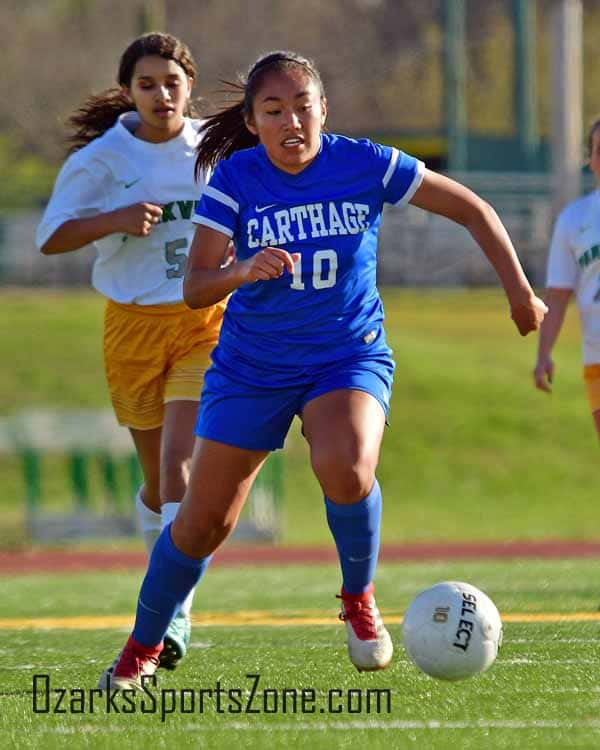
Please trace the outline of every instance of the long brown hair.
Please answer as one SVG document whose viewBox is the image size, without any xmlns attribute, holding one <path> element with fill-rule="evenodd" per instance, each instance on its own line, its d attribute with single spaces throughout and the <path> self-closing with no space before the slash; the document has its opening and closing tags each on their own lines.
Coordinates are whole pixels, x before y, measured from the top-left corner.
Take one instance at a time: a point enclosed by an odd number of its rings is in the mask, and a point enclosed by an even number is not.
<svg viewBox="0 0 600 750">
<path fill-rule="evenodd" d="M 67 120 L 67 126 L 74 132 L 66 138 L 69 145 L 69 153 L 73 153 L 100 136 L 115 124 L 120 115 L 129 111 L 135 111 L 135 105 L 123 92 L 121 88 L 114 87 L 97 94 L 92 94 Z M 136 63 L 143 57 L 152 55 L 176 62 L 183 70 L 188 78 L 194 80 L 196 76 L 196 66 L 190 51 L 186 45 L 174 36 L 165 33 L 153 32 L 141 36 L 135 39 L 122 54 L 118 68 L 117 81 L 120 86 L 130 87 Z"/>
<path fill-rule="evenodd" d="M 245 124 L 245 117 L 252 115 L 254 99 L 267 73 L 300 68 L 305 72 L 317 83 L 322 99 L 326 96 L 319 71 L 311 60 L 291 51 L 275 51 L 263 56 L 253 64 L 246 76 L 240 76 L 237 82 L 224 82 L 227 88 L 221 92 L 237 97 L 238 101 L 231 105 L 223 108 L 214 114 L 207 116 L 201 129 L 203 136 L 197 148 L 196 169 L 196 177 L 205 169 L 215 166 L 220 159 L 225 159 L 238 150 L 258 145 L 258 138 L 248 130 Z"/>
</svg>

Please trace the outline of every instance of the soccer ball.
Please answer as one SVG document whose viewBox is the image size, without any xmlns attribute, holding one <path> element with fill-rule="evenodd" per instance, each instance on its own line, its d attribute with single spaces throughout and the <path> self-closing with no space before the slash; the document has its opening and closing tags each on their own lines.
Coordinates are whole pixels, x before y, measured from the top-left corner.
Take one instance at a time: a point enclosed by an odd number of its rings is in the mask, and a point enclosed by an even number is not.
<svg viewBox="0 0 600 750">
<path fill-rule="evenodd" d="M 498 610 L 489 597 L 477 588 L 467 583 L 449 581 L 436 584 L 417 595 L 406 612 L 403 621 L 403 642 L 410 658 L 422 671 L 435 678 L 446 680 L 460 680 L 485 671 L 494 663 L 502 640 L 502 624 Z"/>
</svg>

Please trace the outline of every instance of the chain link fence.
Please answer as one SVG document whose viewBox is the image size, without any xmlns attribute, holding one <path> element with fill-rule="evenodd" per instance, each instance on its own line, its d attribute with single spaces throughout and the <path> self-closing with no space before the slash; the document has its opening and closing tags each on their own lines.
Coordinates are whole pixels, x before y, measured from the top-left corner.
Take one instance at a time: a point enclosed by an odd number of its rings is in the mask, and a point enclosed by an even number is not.
<svg viewBox="0 0 600 750">
<path fill-rule="evenodd" d="M 497 283 L 493 270 L 466 230 L 453 222 L 410 206 L 403 208 L 386 206 L 380 234 L 379 253 L 379 283 L 409 286 L 483 286 Z M 488 200 L 498 212 L 509 232 L 529 277 L 534 284 L 542 285 L 544 281 L 546 257 L 554 219 L 550 176 L 546 174 L 502 173 L 468 173 L 454 176 Z M 89 284 L 91 266 L 94 259 L 94 250 L 89 247 L 76 252 L 55 256 L 42 256 L 34 246 L 35 229 L 40 217 L 40 212 L 31 212 L 0 219 L 0 285 L 63 287 Z M 593 188 L 591 177 L 586 176 L 584 187 L 588 190 Z"/>
</svg>

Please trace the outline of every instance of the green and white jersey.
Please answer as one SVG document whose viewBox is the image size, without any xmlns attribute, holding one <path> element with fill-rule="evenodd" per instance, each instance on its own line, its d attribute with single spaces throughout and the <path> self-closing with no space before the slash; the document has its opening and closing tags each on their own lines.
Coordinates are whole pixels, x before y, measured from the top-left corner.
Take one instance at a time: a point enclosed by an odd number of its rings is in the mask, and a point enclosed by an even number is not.
<svg viewBox="0 0 600 750">
<path fill-rule="evenodd" d="M 580 314 L 583 337 L 583 360 L 586 365 L 600 363 L 600 189 L 595 191 L 571 203 L 559 214 L 554 230 L 549 253 L 547 275 L 547 287 L 569 289 L 574 290 Z"/>
<path fill-rule="evenodd" d="M 40 248 L 61 225 L 70 220 L 88 217 L 141 202 L 147 202 L 163 206 L 162 220 L 146 238 L 123 234 L 111 234 L 93 243 L 98 252 L 92 274 L 92 284 L 103 295 L 118 302 L 143 305 L 172 304 L 182 301 L 182 283 L 188 251 L 195 228 L 191 220 L 197 203 L 205 187 L 205 177 L 198 182 L 194 178 L 195 152 L 199 137 L 200 121 L 187 118 L 180 135 L 163 143 L 151 143 L 135 137 L 133 133 L 139 121 L 137 112 L 123 114 L 117 123 L 104 134 L 70 156 L 66 161 L 57 178 L 53 193 L 37 231 L 36 242 Z"/>
</svg>

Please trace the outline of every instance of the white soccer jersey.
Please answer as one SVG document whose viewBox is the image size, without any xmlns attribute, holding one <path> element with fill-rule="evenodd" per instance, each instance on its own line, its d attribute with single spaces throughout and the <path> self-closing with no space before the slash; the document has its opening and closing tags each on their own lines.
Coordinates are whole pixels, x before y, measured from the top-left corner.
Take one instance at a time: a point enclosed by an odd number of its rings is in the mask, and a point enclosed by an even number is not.
<svg viewBox="0 0 600 750">
<path fill-rule="evenodd" d="M 548 258 L 547 287 L 571 289 L 575 292 L 581 320 L 583 337 L 583 354 L 584 364 L 600 364 L 600 189 L 595 191 L 569 204 L 560 214 L 555 225 Z"/>
<path fill-rule="evenodd" d="M 196 182 L 194 176 L 195 150 L 198 140 L 199 121 L 186 118 L 183 130 L 177 137 L 163 143 L 151 143 L 135 137 L 132 132 L 139 120 L 136 112 L 122 115 L 114 127 L 69 157 L 58 175 L 53 193 L 37 231 L 36 242 L 40 248 L 62 224 L 69 220 L 88 217 L 141 202 L 160 204 L 163 208 L 162 220 L 146 238 L 123 234 L 112 234 L 93 242 L 98 254 L 92 271 L 92 284 L 100 293 L 118 302 L 144 305 L 169 304 L 183 301 L 182 286 L 186 259 L 195 227 L 191 220 L 205 185 L 205 179 Z"/>
</svg>

